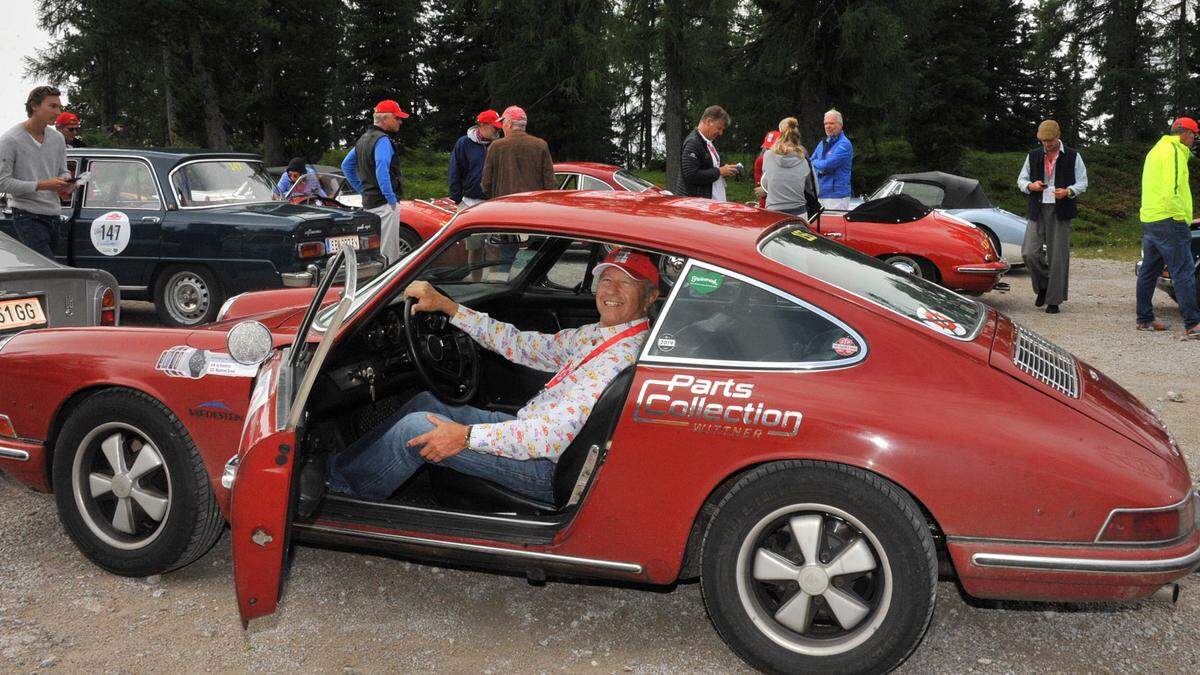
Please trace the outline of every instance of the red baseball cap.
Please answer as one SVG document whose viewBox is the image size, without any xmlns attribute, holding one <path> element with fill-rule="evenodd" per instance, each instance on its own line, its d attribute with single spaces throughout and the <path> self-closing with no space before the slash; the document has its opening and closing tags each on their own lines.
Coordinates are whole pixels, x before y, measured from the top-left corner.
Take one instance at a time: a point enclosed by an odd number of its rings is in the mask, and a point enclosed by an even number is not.
<svg viewBox="0 0 1200 675">
<path fill-rule="evenodd" d="M 1187 117 L 1179 117 L 1172 123 L 1172 129 L 1179 128 L 1186 129 L 1194 133 L 1200 133 L 1200 128 L 1194 119 Z"/>
<path fill-rule="evenodd" d="M 781 135 L 779 131 L 774 130 L 770 131 L 764 136 L 761 147 L 763 149 L 767 149 L 771 148 Z"/>
<path fill-rule="evenodd" d="M 408 118 L 409 114 L 403 111 L 398 103 L 394 100 L 388 99 L 380 102 L 375 106 L 374 111 L 376 113 L 389 113 L 401 118 Z"/>
<path fill-rule="evenodd" d="M 527 120 L 527 116 L 525 111 L 521 107 L 513 105 L 506 108 L 500 118 L 502 120 L 516 121 Z"/>
<path fill-rule="evenodd" d="M 476 118 L 476 122 L 493 126 L 497 128 L 501 128 L 500 116 L 496 111 L 489 109 L 480 113 Z"/>
<path fill-rule="evenodd" d="M 616 248 L 606 256 L 603 262 L 597 264 L 593 270 L 593 274 L 598 277 L 605 267 L 613 267 L 619 269 L 633 279 L 650 281 L 657 287 L 659 280 L 659 273 L 657 268 L 647 255 L 624 248 Z"/>
<path fill-rule="evenodd" d="M 62 112 L 55 118 L 55 127 L 78 126 L 79 122 L 77 115 L 69 112 Z"/>
</svg>

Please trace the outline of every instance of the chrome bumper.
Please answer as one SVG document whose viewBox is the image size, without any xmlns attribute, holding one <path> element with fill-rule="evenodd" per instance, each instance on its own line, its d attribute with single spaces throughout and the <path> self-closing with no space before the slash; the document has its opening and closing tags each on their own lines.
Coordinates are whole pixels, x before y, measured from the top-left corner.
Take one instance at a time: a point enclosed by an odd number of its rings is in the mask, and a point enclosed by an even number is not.
<svg viewBox="0 0 1200 675">
<path fill-rule="evenodd" d="M 1200 544 L 1195 549 L 1185 555 L 1173 558 L 1156 560 L 1131 560 L 1053 557 L 989 553 L 976 553 L 971 557 L 972 564 L 981 567 L 997 567 L 1046 570 L 1068 572 L 1094 572 L 1136 574 L 1141 573 L 1190 572 L 1200 564 Z"/>
<path fill-rule="evenodd" d="M 310 264 L 306 270 L 302 272 L 280 274 L 284 287 L 309 287 L 315 285 L 321 276 L 321 269 L 315 264 Z M 357 277 L 359 281 L 377 276 L 386 268 L 382 260 L 365 261 L 357 265 Z"/>
</svg>

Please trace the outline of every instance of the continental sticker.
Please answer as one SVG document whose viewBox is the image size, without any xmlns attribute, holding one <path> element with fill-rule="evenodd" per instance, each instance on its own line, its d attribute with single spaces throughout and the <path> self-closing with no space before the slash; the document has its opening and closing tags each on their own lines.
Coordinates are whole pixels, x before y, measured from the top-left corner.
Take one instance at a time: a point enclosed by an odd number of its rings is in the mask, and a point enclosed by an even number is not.
<svg viewBox="0 0 1200 675">
<path fill-rule="evenodd" d="M 719 273 L 701 268 L 693 268 L 689 273 L 686 283 L 693 292 L 699 295 L 705 295 L 714 292 L 722 286 L 724 281 L 724 276 Z"/>
<path fill-rule="evenodd" d="M 642 385 L 638 393 L 633 416 L 634 422 L 674 426 L 688 429 L 693 432 L 758 440 L 764 436 L 794 437 L 798 434 L 804 414 L 796 410 L 775 408 L 755 396 L 754 384 L 731 379 L 711 380 L 677 373 L 668 380 L 647 379 Z"/>
<path fill-rule="evenodd" d="M 230 377 L 253 377 L 257 372 L 258 366 L 239 363 L 227 354 L 202 350 L 187 346 L 176 346 L 164 350 L 157 361 L 156 370 L 163 372 L 171 377 L 191 379 L 199 379 L 208 375 Z"/>
<path fill-rule="evenodd" d="M 918 306 L 917 311 L 917 316 L 920 321 L 936 331 L 954 337 L 963 337 L 968 333 L 966 328 L 943 313 L 922 306 Z"/>
</svg>

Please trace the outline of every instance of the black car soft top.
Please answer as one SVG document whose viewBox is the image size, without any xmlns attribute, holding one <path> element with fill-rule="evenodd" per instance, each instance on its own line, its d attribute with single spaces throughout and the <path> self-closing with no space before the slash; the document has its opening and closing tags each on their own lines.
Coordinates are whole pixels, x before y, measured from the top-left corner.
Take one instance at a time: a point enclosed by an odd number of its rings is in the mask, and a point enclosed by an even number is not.
<svg viewBox="0 0 1200 675">
<path fill-rule="evenodd" d="M 849 222 L 902 223 L 918 220 L 930 213 L 931 209 L 927 207 L 918 200 L 906 194 L 898 194 L 865 202 L 847 213 L 844 218 Z"/>
<path fill-rule="evenodd" d="M 943 200 L 939 208 L 950 209 L 989 208 L 993 206 L 983 190 L 978 180 L 937 171 L 900 174 L 892 175 L 889 180 L 923 183 L 938 186 L 944 191 Z"/>
</svg>

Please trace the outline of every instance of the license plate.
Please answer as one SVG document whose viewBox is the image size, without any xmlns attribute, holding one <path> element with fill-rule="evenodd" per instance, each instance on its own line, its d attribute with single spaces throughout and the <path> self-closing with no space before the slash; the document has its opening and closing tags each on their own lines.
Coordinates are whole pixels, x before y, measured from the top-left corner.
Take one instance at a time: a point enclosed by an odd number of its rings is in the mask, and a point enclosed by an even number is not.
<svg viewBox="0 0 1200 675">
<path fill-rule="evenodd" d="M 0 300 L 0 331 L 31 326 L 39 327 L 47 325 L 46 317 L 37 298 L 33 297 L 26 297 Z"/>
<path fill-rule="evenodd" d="M 335 254 L 343 248 L 352 248 L 356 250 L 360 247 L 359 237 L 356 235 L 352 236 L 346 236 L 330 237 L 326 239 L 326 249 L 329 254 Z"/>
</svg>

